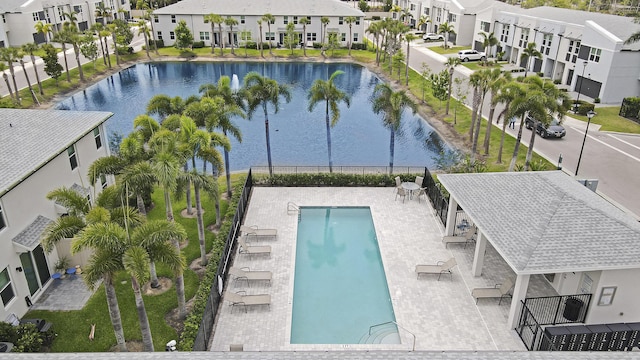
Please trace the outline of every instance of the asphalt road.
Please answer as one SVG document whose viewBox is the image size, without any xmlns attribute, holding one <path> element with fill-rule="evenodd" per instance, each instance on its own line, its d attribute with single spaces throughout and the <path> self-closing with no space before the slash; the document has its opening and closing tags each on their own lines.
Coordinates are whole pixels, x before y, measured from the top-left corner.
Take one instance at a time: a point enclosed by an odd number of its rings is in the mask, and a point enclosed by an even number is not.
<svg viewBox="0 0 640 360">
<path fill-rule="evenodd" d="M 589 129 L 577 179 L 598 179 L 598 193 L 634 214 L 640 220 L 640 136 L 627 134 L 618 134 L 598 131 L 599 126 L 592 124 Z M 544 139 L 536 137 L 534 147 L 535 151 L 556 165 L 561 154 L 563 158 L 562 170 L 574 176 L 586 126 L 586 123 L 567 117 L 563 122 L 568 134 L 562 139 Z M 434 73 L 444 70 L 445 57 L 428 50 L 427 47 L 438 43 L 426 44 L 420 40 L 412 45 L 410 56 L 410 66 L 417 71 L 421 71 L 422 64 L 426 63 Z M 16 79 L 19 88 L 25 88 L 27 84 L 21 68 L 15 67 Z M 463 66 L 457 66 L 454 77 L 467 79 L 471 71 Z M 144 43 L 144 39 L 136 34 L 132 43 L 135 50 L 139 51 Z M 76 68 L 76 63 L 72 49 L 68 49 L 66 55 L 70 68 Z M 38 59 L 36 66 L 41 79 L 49 78 L 44 72 L 42 60 Z M 27 69 L 31 82 L 36 83 L 31 65 L 30 58 L 26 57 Z M 523 129 L 522 142 L 527 145 L 531 134 L 529 130 Z M 4 81 L 0 81 L 0 93 L 3 97 L 8 94 Z M 508 133 L 515 137 L 518 127 L 514 130 L 508 129 Z M 505 149 L 506 160 L 510 158 L 511 149 Z M 484 108 L 484 117 L 488 115 L 489 107 L 487 104 Z M 90 62 L 81 56 L 81 63 Z M 66 81 L 64 74 L 58 81 Z M 472 95 L 468 95 L 468 104 Z M 103 61 L 100 57 L 97 61 Z"/>
</svg>

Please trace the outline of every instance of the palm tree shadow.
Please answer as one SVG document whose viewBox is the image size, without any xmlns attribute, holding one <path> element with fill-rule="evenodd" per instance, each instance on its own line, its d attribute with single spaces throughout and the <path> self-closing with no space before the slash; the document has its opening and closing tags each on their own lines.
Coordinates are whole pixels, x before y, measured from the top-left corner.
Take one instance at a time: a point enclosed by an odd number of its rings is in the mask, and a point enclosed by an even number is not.
<svg viewBox="0 0 640 360">
<path fill-rule="evenodd" d="M 326 209 L 324 232 L 323 240 L 322 244 L 309 243 L 309 257 L 311 260 L 312 267 L 319 268 L 325 264 L 329 266 L 335 266 L 337 263 L 337 255 L 345 251 L 346 249 L 346 244 L 337 245 L 336 240 L 334 236 L 333 229 L 330 225 L 330 219 L 331 209 Z"/>
</svg>

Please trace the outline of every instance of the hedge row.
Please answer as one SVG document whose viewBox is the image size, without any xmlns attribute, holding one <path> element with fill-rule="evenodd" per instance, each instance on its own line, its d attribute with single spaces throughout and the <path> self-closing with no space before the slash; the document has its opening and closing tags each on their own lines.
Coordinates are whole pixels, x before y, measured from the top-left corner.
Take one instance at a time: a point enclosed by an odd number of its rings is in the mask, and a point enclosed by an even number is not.
<svg viewBox="0 0 640 360">
<path fill-rule="evenodd" d="M 266 176 L 262 176 L 253 175 L 254 185 L 258 186 L 262 185 L 266 186 L 287 187 L 322 186 L 331 187 L 354 187 L 358 186 L 367 187 L 384 187 L 395 186 L 395 176 L 391 176 L 387 174 L 365 174 L 367 175 L 357 174 L 327 173 L 308 173 L 304 174 L 277 174 L 270 177 Z M 415 180 L 416 174 L 404 174 L 398 175 L 403 182 Z"/>
</svg>

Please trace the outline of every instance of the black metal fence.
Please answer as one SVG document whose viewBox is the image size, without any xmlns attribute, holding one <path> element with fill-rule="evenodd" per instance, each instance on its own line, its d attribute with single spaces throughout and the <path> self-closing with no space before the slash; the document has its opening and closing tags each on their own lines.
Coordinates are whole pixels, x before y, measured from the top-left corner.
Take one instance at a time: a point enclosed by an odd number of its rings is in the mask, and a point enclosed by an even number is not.
<svg viewBox="0 0 640 360">
<path fill-rule="evenodd" d="M 425 166 L 424 170 L 424 174 L 423 187 L 426 187 L 426 192 L 431 204 L 433 207 L 439 219 L 441 220 L 442 224 L 446 224 L 448 208 L 449 204 L 449 196 L 442 191 L 441 184 L 436 183 L 428 169 Z"/>
<path fill-rule="evenodd" d="M 522 308 L 519 324 L 516 330 L 528 351 L 539 350 L 543 340 L 546 336 L 541 325 L 536 320 L 534 316 L 527 307 L 524 302 L 521 302 Z M 548 350 L 552 351 L 556 350 L 551 341 L 547 338 L 544 342 L 553 345 Z"/>
<path fill-rule="evenodd" d="M 221 299 L 221 289 L 225 286 L 227 279 L 226 274 L 231 262 L 234 251 L 235 239 L 248 205 L 250 193 L 253 185 L 252 174 L 250 170 L 241 193 L 235 215 L 232 221 L 232 224 L 226 240 L 225 247 L 220 259 L 214 283 L 211 288 L 207 301 L 202 319 L 193 346 L 193 351 L 207 351 L 209 343 L 213 334 L 215 320 Z"/>
<path fill-rule="evenodd" d="M 389 167 L 385 166 L 332 166 L 332 173 L 355 174 L 370 175 L 381 174 L 379 175 L 389 174 Z M 329 173 L 331 172 L 328 166 L 273 166 L 272 168 L 273 174 L 290 174 L 323 173 Z M 425 167 L 411 166 L 394 166 L 393 169 L 392 174 L 417 174 L 422 173 L 425 169 Z M 256 174 L 269 174 L 269 168 L 265 166 L 252 167 L 251 170 Z"/>
</svg>

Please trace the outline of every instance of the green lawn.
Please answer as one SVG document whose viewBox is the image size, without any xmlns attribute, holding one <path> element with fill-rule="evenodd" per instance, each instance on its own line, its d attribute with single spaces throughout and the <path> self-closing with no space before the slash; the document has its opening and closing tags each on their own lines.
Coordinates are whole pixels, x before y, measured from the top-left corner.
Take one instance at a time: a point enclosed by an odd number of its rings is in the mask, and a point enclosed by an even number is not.
<svg viewBox="0 0 640 360">
<path fill-rule="evenodd" d="M 446 49 L 445 50 L 444 45 L 438 45 L 440 46 L 435 46 L 429 47 L 427 48 L 439 54 L 454 54 L 458 53 L 458 51 L 462 50 L 469 49 L 469 47 L 450 47 Z"/>
<path fill-rule="evenodd" d="M 629 133 L 640 134 L 640 124 L 626 118 L 619 116 L 620 106 L 615 106 L 613 107 L 597 107 L 595 110 L 596 114 L 591 121 L 592 123 L 601 125 L 601 131 L 607 131 Z M 587 122 L 588 118 L 586 116 L 570 114 L 570 116 L 583 121 Z"/>
</svg>

